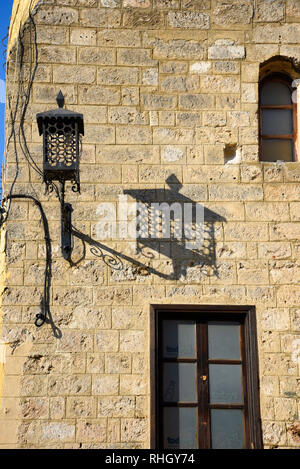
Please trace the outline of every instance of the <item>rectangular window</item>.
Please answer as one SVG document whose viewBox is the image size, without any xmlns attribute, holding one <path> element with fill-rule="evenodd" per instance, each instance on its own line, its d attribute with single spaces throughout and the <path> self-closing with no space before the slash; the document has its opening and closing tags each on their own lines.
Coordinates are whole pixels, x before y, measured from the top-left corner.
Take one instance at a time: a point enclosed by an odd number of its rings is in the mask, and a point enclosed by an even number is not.
<svg viewBox="0 0 300 469">
<path fill-rule="evenodd" d="M 241 308 L 197 307 L 153 306 L 152 314 L 152 446 L 157 448 L 174 449 L 201 449 L 205 448 L 226 449 L 257 448 L 261 447 L 255 328 L 255 312 L 253 308 Z"/>
</svg>

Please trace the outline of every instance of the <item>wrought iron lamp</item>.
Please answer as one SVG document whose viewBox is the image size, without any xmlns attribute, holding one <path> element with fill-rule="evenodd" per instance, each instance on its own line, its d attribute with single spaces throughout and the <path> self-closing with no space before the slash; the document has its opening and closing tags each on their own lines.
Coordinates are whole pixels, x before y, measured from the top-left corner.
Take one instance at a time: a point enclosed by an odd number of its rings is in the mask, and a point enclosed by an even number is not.
<svg viewBox="0 0 300 469">
<path fill-rule="evenodd" d="M 69 259 L 72 251 L 71 220 L 71 216 L 72 208 L 70 204 L 65 203 L 65 187 L 66 181 L 71 181 L 73 192 L 80 192 L 79 163 L 81 135 L 84 136 L 84 128 L 83 115 L 63 108 L 64 104 L 64 96 L 60 90 L 56 100 L 58 105 L 57 109 L 37 114 L 37 122 L 40 135 L 43 135 L 43 169 L 44 181 L 48 189 L 52 190 L 57 187 L 55 181 L 59 183 L 61 191 L 57 190 L 61 206 L 61 232 L 62 254 L 65 259 Z"/>
</svg>

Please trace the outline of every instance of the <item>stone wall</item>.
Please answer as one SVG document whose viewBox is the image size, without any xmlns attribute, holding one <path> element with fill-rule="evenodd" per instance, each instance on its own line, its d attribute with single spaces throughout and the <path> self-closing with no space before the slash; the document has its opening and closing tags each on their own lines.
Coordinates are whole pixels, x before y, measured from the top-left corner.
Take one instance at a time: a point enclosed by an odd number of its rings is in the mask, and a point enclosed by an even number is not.
<svg viewBox="0 0 300 469">
<path fill-rule="evenodd" d="M 45 262 L 44 234 L 39 212 L 31 201 L 13 201 L 6 229 L 6 263 L 7 277 L 2 306 L 5 358 L 0 421 L 0 447 L 85 448 L 149 448 L 149 324 L 150 304 L 203 304 L 252 305 L 256 306 L 260 376 L 261 412 L 265 448 L 299 446 L 299 391 L 300 238 L 300 163 L 260 163 L 258 152 L 258 85 L 260 64 L 277 54 L 300 61 L 300 3 L 295 0 L 49 0 L 40 3 L 33 16 L 37 28 L 38 66 L 24 128 L 31 155 L 41 168 L 42 147 L 35 119 L 36 113 L 54 108 L 57 92 L 63 90 L 68 108 L 84 113 L 85 129 L 81 167 L 81 195 L 67 191 L 67 201 L 73 204 L 73 224 L 85 235 L 86 251 L 83 260 L 83 242 L 76 237 L 71 265 L 61 257 L 59 203 L 54 194 L 45 195 L 42 181 L 25 158 L 18 143 L 10 142 L 6 167 L 6 191 L 15 177 L 17 149 L 20 170 L 13 192 L 32 194 L 42 201 L 49 222 L 52 244 L 51 312 L 55 325 L 62 333 L 57 339 L 50 324 L 37 329 L 33 324 L 42 299 Z M 115 203 L 125 190 L 139 197 L 164 189 L 167 198 L 177 193 L 205 206 L 211 217 L 208 237 L 215 254 L 203 266 L 176 246 L 144 246 L 137 254 L 135 241 L 113 239 L 103 243 L 110 251 L 88 244 L 96 237 L 99 214 L 96 209 L 102 201 Z M 16 103 L 19 49 L 13 42 L 8 59 L 8 92 Z M 29 20 L 25 26 L 25 82 L 28 76 L 33 30 Z M 121 270 L 113 269 L 114 262 L 123 264 Z"/>
<path fill-rule="evenodd" d="M 41 0 L 14 0 L 13 7 L 10 21 L 9 40 L 8 49 L 8 53 L 16 42 L 19 32 L 22 28 L 24 24 L 28 19 L 28 15 L 29 7 L 33 8 L 39 1 L 41 4 Z M 52 2 L 47 2 L 50 3 Z"/>
</svg>

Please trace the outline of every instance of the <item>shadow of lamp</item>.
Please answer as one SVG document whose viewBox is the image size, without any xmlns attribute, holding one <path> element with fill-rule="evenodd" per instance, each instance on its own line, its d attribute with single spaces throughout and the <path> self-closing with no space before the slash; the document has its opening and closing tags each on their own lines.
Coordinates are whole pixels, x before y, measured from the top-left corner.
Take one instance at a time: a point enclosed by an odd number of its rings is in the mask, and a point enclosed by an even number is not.
<svg viewBox="0 0 300 469">
<path fill-rule="evenodd" d="M 65 186 L 67 181 L 71 181 L 72 189 L 75 192 L 80 192 L 79 162 L 81 138 L 84 134 L 84 128 L 83 115 L 79 113 L 74 112 L 64 109 L 64 96 L 60 90 L 56 100 L 58 105 L 57 109 L 37 114 L 37 122 L 40 135 L 43 135 L 43 176 L 48 192 L 55 190 L 60 201 L 61 211 L 61 246 L 62 254 L 65 259 L 70 259 L 72 248 L 71 218 L 72 210 L 71 204 L 65 203 Z M 57 188 L 56 181 L 59 185 Z"/>
</svg>

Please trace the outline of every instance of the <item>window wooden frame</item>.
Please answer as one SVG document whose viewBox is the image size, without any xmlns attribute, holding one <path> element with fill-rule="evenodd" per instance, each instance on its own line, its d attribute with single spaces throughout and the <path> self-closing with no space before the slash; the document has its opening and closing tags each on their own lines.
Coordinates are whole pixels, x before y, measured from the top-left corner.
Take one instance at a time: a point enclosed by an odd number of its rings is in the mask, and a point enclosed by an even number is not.
<svg viewBox="0 0 300 469">
<path fill-rule="evenodd" d="M 288 76 L 283 74 L 279 74 L 273 73 L 260 81 L 259 90 L 259 152 L 261 161 L 263 161 L 262 141 L 270 139 L 283 140 L 287 140 L 292 141 L 293 154 L 293 158 L 290 162 L 294 162 L 298 160 L 297 155 L 297 144 L 296 146 L 297 138 L 297 104 L 293 102 L 289 105 L 261 105 L 261 92 L 262 88 L 266 83 L 275 82 L 279 82 L 287 86 L 290 90 L 292 99 L 293 90 L 294 91 L 296 90 L 292 88 L 292 79 Z M 292 110 L 293 129 L 293 133 L 284 135 L 264 134 L 262 132 L 262 111 L 265 110 L 284 110 L 282 109 Z"/>
<path fill-rule="evenodd" d="M 205 321 L 223 320 L 228 321 L 241 321 L 243 325 L 244 337 L 242 351 L 242 359 L 245 364 L 243 372 L 243 376 L 245 407 L 245 429 L 247 434 L 245 440 L 247 449 L 259 449 L 263 447 L 262 441 L 260 411 L 259 392 L 258 357 L 257 352 L 256 319 L 255 308 L 247 306 L 175 305 L 151 305 L 150 318 L 150 351 L 151 415 L 150 422 L 151 426 L 150 439 L 150 449 L 158 448 L 162 449 L 162 444 L 160 407 L 160 398 L 159 394 L 161 375 L 159 357 L 159 347 L 161 343 L 161 324 L 163 319 L 193 319 Z M 205 408 L 198 409 L 201 419 L 198 424 L 201 429 L 199 440 L 200 448 L 210 448 L 209 405 Z M 206 396 L 208 403 L 208 381 L 203 381 L 202 391 Z M 201 342 L 205 345 L 205 333 Z M 216 360 L 210 360 L 211 364 Z M 227 407 L 222 404 L 222 408 Z"/>
</svg>

